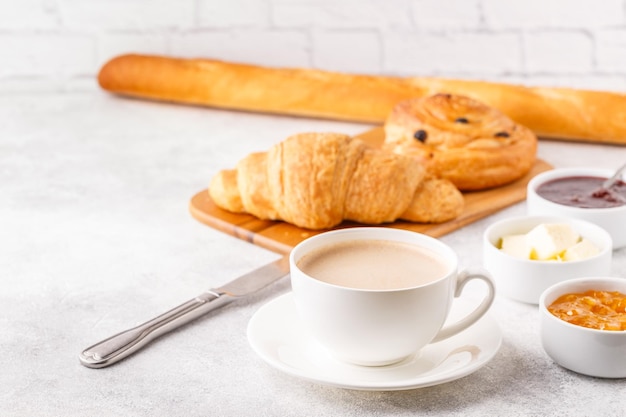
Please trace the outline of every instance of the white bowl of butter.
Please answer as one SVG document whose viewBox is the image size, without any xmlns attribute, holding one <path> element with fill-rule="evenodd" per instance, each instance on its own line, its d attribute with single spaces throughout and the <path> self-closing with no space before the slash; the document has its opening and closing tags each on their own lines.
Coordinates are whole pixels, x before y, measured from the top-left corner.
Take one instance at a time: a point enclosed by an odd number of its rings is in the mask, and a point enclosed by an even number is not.
<svg viewBox="0 0 626 417">
<path fill-rule="evenodd" d="M 493 276 L 497 286 L 497 293 L 511 299 L 532 304 L 538 304 L 542 291 L 559 282 L 574 278 L 592 276 L 610 276 L 612 253 L 612 238 L 603 228 L 587 221 L 563 217 L 549 216 L 524 216 L 505 219 L 490 225 L 485 231 L 483 237 L 483 265 Z"/>
</svg>

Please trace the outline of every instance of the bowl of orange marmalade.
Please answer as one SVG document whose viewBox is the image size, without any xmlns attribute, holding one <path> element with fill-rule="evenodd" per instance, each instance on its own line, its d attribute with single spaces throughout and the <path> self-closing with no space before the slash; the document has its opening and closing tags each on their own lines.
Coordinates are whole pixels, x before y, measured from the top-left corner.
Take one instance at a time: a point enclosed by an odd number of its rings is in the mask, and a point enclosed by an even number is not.
<svg viewBox="0 0 626 417">
<path fill-rule="evenodd" d="M 563 367 L 584 375 L 607 378 L 626 378 L 626 279 L 613 277 L 593 277 L 572 279 L 555 284 L 544 291 L 540 298 L 540 337 L 543 348 L 550 358 Z"/>
</svg>

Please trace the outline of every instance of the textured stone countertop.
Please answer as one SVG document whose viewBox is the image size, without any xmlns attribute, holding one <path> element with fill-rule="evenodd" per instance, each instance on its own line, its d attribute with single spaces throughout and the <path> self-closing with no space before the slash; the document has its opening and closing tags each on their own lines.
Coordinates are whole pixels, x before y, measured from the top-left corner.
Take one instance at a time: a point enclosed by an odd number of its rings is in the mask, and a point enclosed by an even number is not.
<svg viewBox="0 0 626 417">
<path fill-rule="evenodd" d="M 581 376 L 555 365 L 539 346 L 537 307 L 498 297 L 490 312 L 502 329 L 503 343 L 494 358 L 478 371 L 452 382 L 412 390 L 389 392 L 350 390 L 321 385 L 281 373 L 261 360 L 247 343 L 246 328 L 251 316 L 266 302 L 289 291 L 288 280 L 225 307 L 155 341 L 143 351 L 111 367 L 95 370 L 80 366 L 77 354 L 88 345 L 153 317 L 211 288 L 275 259 L 278 255 L 203 225 L 189 216 L 188 202 L 219 169 L 231 167 L 248 152 L 264 150 L 293 133 L 308 131 L 362 132 L 370 127 L 365 125 L 232 112 L 122 99 L 99 92 L 59 95 L 4 95 L 0 102 L 0 416 L 350 416 L 450 415 L 467 416 L 502 415 L 510 416 L 621 415 L 626 407 L 626 382 Z M 576 166 L 618 167 L 626 160 L 626 147 L 541 141 L 538 156 L 557 167 Z M 480 264 L 482 231 L 494 220 L 525 213 L 525 203 L 520 203 L 441 238 L 458 252 L 463 266 Z M 626 250 L 615 251 L 612 274 L 626 277 Z"/>
</svg>

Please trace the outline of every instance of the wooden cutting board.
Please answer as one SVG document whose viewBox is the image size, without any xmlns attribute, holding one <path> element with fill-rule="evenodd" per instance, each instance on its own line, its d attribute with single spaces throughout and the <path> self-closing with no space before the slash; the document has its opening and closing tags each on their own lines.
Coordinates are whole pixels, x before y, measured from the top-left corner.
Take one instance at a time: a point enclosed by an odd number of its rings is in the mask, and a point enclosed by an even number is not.
<svg viewBox="0 0 626 417">
<path fill-rule="evenodd" d="M 218 230 L 265 248 L 285 255 L 299 242 L 309 237 L 322 232 L 305 229 L 283 222 L 262 220 L 248 214 L 236 214 L 221 209 L 214 204 L 206 190 L 203 190 L 191 198 L 189 209 L 193 217 L 199 221 Z M 553 168 L 549 164 L 541 160 L 537 160 L 531 171 L 524 177 L 507 185 L 485 191 L 469 192 L 464 193 L 465 205 L 463 213 L 456 219 L 440 224 L 422 224 L 399 221 L 381 226 L 411 230 L 429 235 L 433 237 L 440 237 L 516 203 L 522 201 L 526 198 L 526 187 L 531 178 L 539 173 Z M 383 139 L 383 133 L 382 128 L 376 128 L 357 137 L 373 145 L 379 145 Z M 334 228 L 353 227 L 362 225 L 352 222 L 345 222 Z"/>
</svg>

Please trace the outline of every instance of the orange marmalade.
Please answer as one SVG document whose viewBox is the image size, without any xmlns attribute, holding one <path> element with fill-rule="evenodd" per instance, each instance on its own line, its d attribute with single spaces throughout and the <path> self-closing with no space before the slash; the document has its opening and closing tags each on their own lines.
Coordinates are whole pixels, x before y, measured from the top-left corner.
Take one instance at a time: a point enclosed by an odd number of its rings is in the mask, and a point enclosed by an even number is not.
<svg viewBox="0 0 626 417">
<path fill-rule="evenodd" d="M 589 328 L 603 330 L 616 330 L 614 331 L 626 330 L 626 295 L 616 291 L 611 292 L 607 291 L 588 290 L 582 293 L 572 293 L 563 295 L 556 299 L 548 308 L 551 313 L 557 317 L 569 323 Z"/>
</svg>

